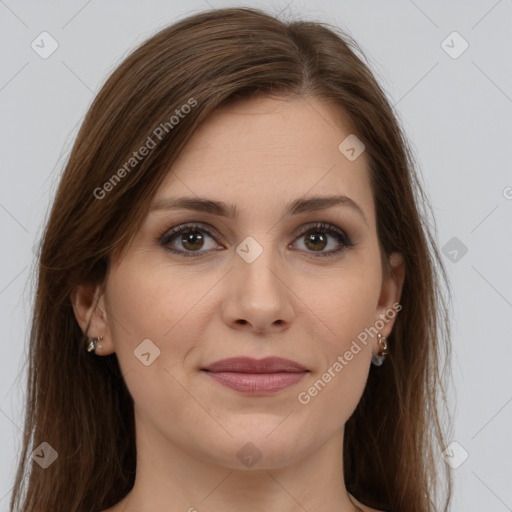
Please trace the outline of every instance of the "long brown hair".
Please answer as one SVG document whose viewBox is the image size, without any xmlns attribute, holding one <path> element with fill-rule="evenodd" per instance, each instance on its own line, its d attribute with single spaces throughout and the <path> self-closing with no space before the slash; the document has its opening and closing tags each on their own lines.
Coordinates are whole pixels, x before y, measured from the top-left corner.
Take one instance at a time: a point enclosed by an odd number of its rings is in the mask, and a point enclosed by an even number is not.
<svg viewBox="0 0 512 512">
<path fill-rule="evenodd" d="M 107 80 L 88 111 L 66 165 L 41 242 L 37 289 L 30 335 L 26 411 L 23 445 L 9 510 L 28 512 L 97 512 L 120 501 L 134 485 L 136 463 L 133 401 L 126 387 L 115 354 L 94 358 L 84 350 L 84 335 L 75 318 L 70 300 L 71 291 L 81 282 L 103 284 L 110 258 L 123 252 L 147 214 L 150 201 L 177 156 L 203 120 L 225 103 L 254 95 L 277 95 L 321 98 L 348 116 L 366 148 L 377 218 L 378 235 L 383 258 L 396 250 L 404 255 L 406 271 L 401 300 L 402 308 L 389 339 L 390 353 L 382 367 L 372 367 L 362 399 L 345 426 L 344 463 L 346 489 L 367 506 L 394 512 L 447 510 L 451 494 L 451 475 L 446 464 L 437 462 L 444 445 L 445 370 L 449 354 L 448 280 L 435 242 L 433 216 L 411 153 L 392 107 L 364 60 L 368 59 L 352 38 L 328 24 L 296 20 L 285 22 L 259 10 L 247 8 L 225 8 L 194 14 L 157 33 L 131 53 Z M 46 470 L 26 456 L 46 441 L 59 456 Z M 127 165 L 134 153 L 150 140 L 156 144 L 143 158 Z M 440 482 L 446 492 L 439 498 Z"/>
</svg>

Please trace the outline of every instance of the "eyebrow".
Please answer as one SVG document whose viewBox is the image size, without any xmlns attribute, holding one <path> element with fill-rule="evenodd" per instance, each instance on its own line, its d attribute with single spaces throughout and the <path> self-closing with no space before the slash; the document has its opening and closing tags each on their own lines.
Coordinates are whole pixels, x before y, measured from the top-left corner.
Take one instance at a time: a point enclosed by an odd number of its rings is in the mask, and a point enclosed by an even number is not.
<svg viewBox="0 0 512 512">
<path fill-rule="evenodd" d="M 178 197 L 176 198 L 164 198 L 156 201 L 150 206 L 150 211 L 178 209 L 185 209 L 207 213 L 231 219 L 236 219 L 239 215 L 239 211 L 236 205 L 210 199 L 197 197 Z M 329 196 L 315 196 L 297 199 L 285 206 L 284 216 L 291 215 L 296 215 L 324 210 L 337 206 L 343 206 L 348 207 L 358 213 L 363 219 L 368 227 L 368 223 L 365 214 L 361 207 L 353 200 L 347 196 L 343 195 L 333 195 Z"/>
</svg>

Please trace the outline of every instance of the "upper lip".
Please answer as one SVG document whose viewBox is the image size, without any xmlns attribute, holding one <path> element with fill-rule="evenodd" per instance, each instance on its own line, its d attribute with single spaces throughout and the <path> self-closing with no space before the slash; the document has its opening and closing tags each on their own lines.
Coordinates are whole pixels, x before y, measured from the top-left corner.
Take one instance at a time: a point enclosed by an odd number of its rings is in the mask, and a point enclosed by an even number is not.
<svg viewBox="0 0 512 512">
<path fill-rule="evenodd" d="M 250 373 L 272 373 L 285 372 L 296 373 L 309 371 L 298 363 L 292 360 L 276 357 L 268 357 L 261 359 L 257 359 L 246 357 L 234 357 L 217 361 L 201 369 L 213 372 L 227 372 Z"/>
</svg>

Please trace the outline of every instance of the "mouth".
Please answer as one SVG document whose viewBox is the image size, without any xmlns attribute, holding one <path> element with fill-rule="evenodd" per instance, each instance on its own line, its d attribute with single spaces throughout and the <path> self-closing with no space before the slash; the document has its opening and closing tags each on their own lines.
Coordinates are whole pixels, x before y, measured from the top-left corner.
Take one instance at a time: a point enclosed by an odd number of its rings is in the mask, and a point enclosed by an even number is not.
<svg viewBox="0 0 512 512">
<path fill-rule="evenodd" d="M 276 392 L 293 385 L 300 381 L 310 371 L 296 362 L 288 359 L 269 357 L 259 360 L 246 357 L 238 357 L 218 361 L 206 367 L 200 369 L 203 373 L 217 382 L 227 387 L 246 394 L 257 395 L 264 395 Z"/>
</svg>

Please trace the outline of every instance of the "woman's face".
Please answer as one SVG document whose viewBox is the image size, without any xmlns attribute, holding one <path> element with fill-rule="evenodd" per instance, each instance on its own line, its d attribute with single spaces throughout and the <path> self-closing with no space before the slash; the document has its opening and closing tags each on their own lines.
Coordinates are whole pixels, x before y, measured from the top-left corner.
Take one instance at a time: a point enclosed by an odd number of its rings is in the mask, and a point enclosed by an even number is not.
<svg viewBox="0 0 512 512">
<path fill-rule="evenodd" d="M 393 321 L 388 319 L 400 294 L 401 280 L 383 279 L 376 227 L 376 219 L 365 153 L 354 159 L 359 149 L 351 138 L 338 148 L 353 131 L 324 103 L 311 97 L 306 100 L 260 98 L 238 102 L 208 118 L 179 157 L 154 197 L 151 211 L 124 256 L 110 266 L 104 295 L 98 303 L 104 314 L 92 322 L 104 337 L 102 355 L 115 351 L 128 388 L 134 399 L 138 432 L 156 451 L 176 447 L 199 459 L 233 468 L 282 466 L 314 452 L 344 426 L 362 395 L 370 368 L 371 354 L 378 351 L 377 338 L 363 333 L 378 322 L 385 337 L 390 333 Z M 257 359 L 276 357 L 295 361 L 304 371 L 273 365 L 254 370 L 231 363 L 217 371 L 205 371 L 217 361 L 243 357 Z M 188 197 L 190 207 L 170 207 Z M 189 226 L 187 231 L 172 233 L 179 226 Z M 322 197 L 339 199 L 323 203 Z"/>
</svg>

